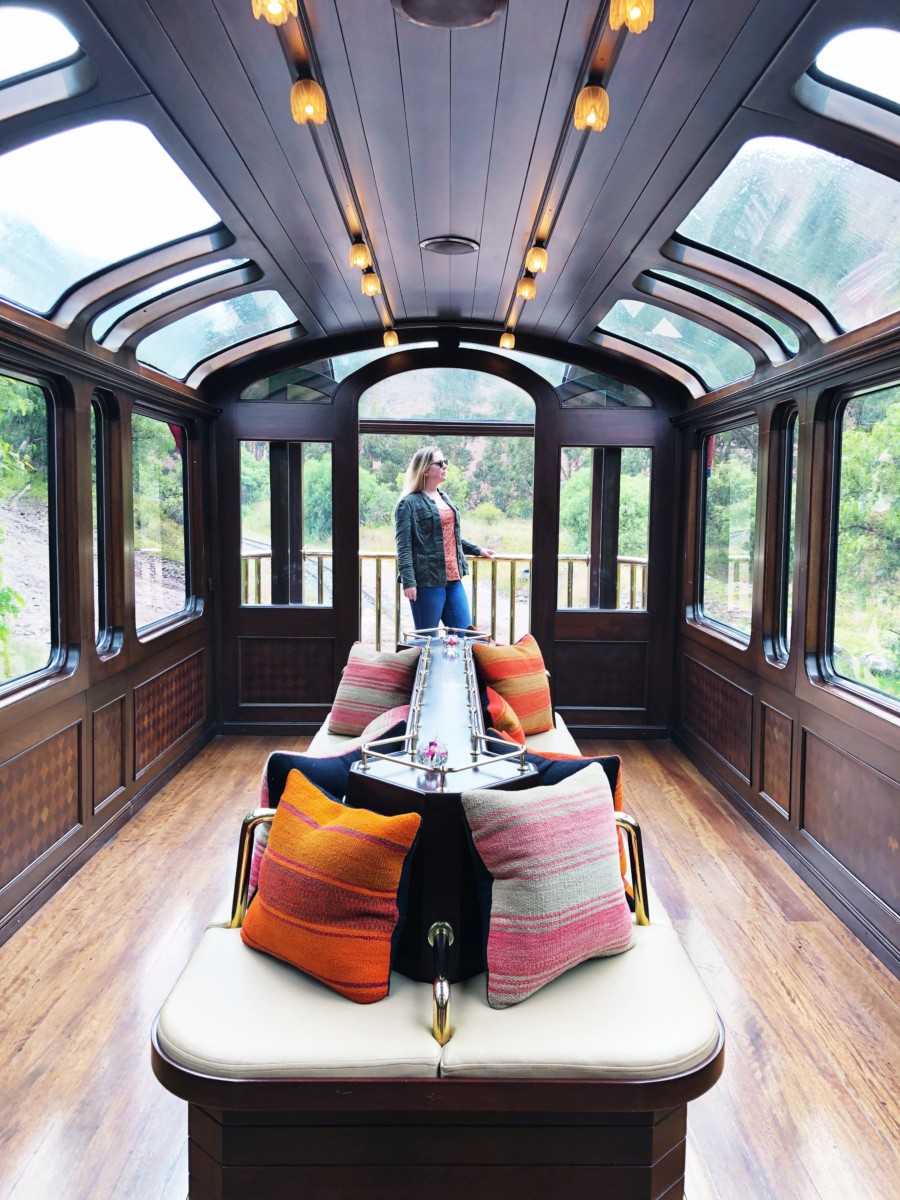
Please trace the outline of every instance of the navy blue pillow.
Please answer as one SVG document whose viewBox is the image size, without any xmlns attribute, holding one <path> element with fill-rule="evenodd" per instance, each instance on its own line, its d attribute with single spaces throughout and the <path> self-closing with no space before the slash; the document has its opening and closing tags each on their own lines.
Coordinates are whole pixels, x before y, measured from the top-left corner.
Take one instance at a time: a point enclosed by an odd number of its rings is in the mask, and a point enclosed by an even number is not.
<svg viewBox="0 0 900 1200">
<path fill-rule="evenodd" d="M 347 791 L 347 781 L 353 764 L 361 760 L 362 752 L 358 747 L 344 754 L 328 757 L 318 757 L 284 751 L 276 751 L 270 755 L 267 765 L 268 794 L 270 807 L 276 807 L 282 795 L 290 769 L 297 769 L 311 782 L 331 799 L 341 803 Z M 407 722 L 400 722 L 385 734 L 385 738 L 404 736 Z"/>
</svg>

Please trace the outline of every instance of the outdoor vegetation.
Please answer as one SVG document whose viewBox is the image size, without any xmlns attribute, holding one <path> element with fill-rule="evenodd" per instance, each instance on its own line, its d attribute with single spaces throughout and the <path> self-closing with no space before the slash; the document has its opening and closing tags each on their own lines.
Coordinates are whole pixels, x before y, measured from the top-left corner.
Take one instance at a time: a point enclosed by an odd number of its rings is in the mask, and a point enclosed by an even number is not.
<svg viewBox="0 0 900 1200">
<path fill-rule="evenodd" d="M 53 644 L 50 606 L 49 465 L 48 409 L 43 389 L 33 384 L 0 375 L 0 684 L 40 669 L 48 663 Z"/>
<path fill-rule="evenodd" d="M 900 494 L 900 387 L 892 387 L 852 399 L 844 409 L 841 425 L 839 502 L 836 565 L 834 585 L 833 662 L 837 674 L 900 698 Z"/>
<path fill-rule="evenodd" d="M 701 608 L 705 617 L 749 637 L 752 611 L 752 581 L 756 512 L 758 437 L 758 426 L 754 423 L 710 435 L 705 442 L 705 490 Z"/>
<path fill-rule="evenodd" d="M 136 413 L 132 419 L 132 436 L 134 503 L 134 553 L 136 625 L 140 628 L 183 610 L 187 599 L 185 518 L 185 485 L 182 449 L 185 437 L 184 428 Z"/>
</svg>

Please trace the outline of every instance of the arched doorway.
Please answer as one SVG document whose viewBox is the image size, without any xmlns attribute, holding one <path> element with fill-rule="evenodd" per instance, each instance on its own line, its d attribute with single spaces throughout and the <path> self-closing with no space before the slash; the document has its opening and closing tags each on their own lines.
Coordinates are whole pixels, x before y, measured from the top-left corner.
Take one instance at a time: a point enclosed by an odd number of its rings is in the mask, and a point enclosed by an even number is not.
<svg viewBox="0 0 900 1200">
<path fill-rule="evenodd" d="M 420 445 L 439 445 L 449 462 L 446 492 L 460 510 L 465 538 L 493 550 L 495 558 L 474 560 L 465 584 L 476 625 L 505 641 L 514 641 L 530 629 L 534 482 L 534 400 L 525 390 L 505 378 L 466 367 L 421 367 L 380 380 L 364 391 L 359 400 L 360 638 L 379 647 L 396 641 L 402 628 L 410 628 L 410 615 L 397 583 L 392 513 L 401 489 L 402 475 L 412 454 Z"/>
</svg>

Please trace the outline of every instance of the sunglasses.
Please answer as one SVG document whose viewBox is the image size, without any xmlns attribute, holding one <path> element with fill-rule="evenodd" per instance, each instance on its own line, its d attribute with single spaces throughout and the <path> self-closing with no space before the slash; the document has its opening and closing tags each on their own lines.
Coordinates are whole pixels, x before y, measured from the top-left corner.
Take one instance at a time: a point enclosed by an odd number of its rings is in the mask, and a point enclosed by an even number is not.
<svg viewBox="0 0 900 1200">
<path fill-rule="evenodd" d="M 444 459 L 439 459 L 437 460 L 433 460 L 431 465 L 443 468 L 448 466 L 448 460 Z"/>
</svg>

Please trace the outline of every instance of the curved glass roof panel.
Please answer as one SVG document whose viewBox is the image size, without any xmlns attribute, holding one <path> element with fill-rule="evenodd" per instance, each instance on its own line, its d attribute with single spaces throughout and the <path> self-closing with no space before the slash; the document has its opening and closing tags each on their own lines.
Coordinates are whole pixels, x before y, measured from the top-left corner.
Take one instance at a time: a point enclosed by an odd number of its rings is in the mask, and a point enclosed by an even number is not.
<svg viewBox="0 0 900 1200">
<path fill-rule="evenodd" d="M 553 386 L 562 407 L 567 408 L 598 408 L 612 406 L 641 407 L 652 407 L 652 401 L 640 390 L 610 377 L 570 363 L 512 350 L 497 351 L 533 370 Z M 493 352 L 493 347 L 478 343 L 461 342 L 460 347 Z"/>
<path fill-rule="evenodd" d="M 239 400 L 272 400 L 317 403 L 330 403 L 339 383 L 359 369 L 380 358 L 405 351 L 436 347 L 437 341 L 401 345 L 395 348 L 378 347 L 341 356 L 317 360 L 297 367 L 293 367 L 256 381 L 245 389 L 239 396 Z"/>
<path fill-rule="evenodd" d="M 137 349 L 137 360 L 177 379 L 184 380 L 198 363 L 232 346 L 297 323 L 296 316 L 276 291 L 255 291 L 209 305 L 150 334 L 139 343 Z"/>
<path fill-rule="evenodd" d="M 679 235 L 755 266 L 819 299 L 843 330 L 853 330 L 900 309 L 900 182 L 817 147 L 789 138 L 765 137 L 748 140 L 678 228 Z"/>
<path fill-rule="evenodd" d="M 597 329 L 610 334 L 622 337 L 666 356 L 690 368 L 702 381 L 708 390 L 716 390 L 753 373 L 755 366 L 752 356 L 740 346 L 700 324 L 650 303 L 633 300 L 619 300 L 600 323 Z"/>
<path fill-rule="evenodd" d="M 92 327 L 92 337 L 100 343 L 112 327 L 123 315 L 143 306 L 152 300 L 188 284 L 245 264 L 248 259 L 226 259 L 205 265 L 161 281 L 102 311 L 94 321 Z"/>
<path fill-rule="evenodd" d="M 680 286 L 691 287 L 714 299 L 730 305 L 746 313 L 775 333 L 790 353 L 795 354 L 799 352 L 800 346 L 798 335 L 791 327 L 761 309 L 737 296 L 706 282 L 671 271 L 654 268 L 648 273 L 652 276 L 668 280 Z"/>
<path fill-rule="evenodd" d="M 820 73 L 827 76 L 839 87 L 842 83 L 867 94 L 876 102 L 884 101 L 900 107 L 900 31 L 886 28 L 861 28 L 843 32 L 830 40 L 817 55 L 814 65 Z"/>
<path fill-rule="evenodd" d="M 519 387 L 493 374 L 466 369 L 449 367 L 445 368 L 424 368 L 395 375 L 380 381 L 365 391 L 360 400 L 359 419 L 382 420 L 464 421 L 475 423 L 483 421 L 499 421 L 532 424 L 535 416 L 534 400 Z"/>
<path fill-rule="evenodd" d="M 44 11 L 24 6 L 6 5 L 0 7 L 0 86 L 23 75 L 55 66 L 72 58 L 80 49 L 78 42 L 58 18 Z"/>
<path fill-rule="evenodd" d="M 122 260 L 219 224 L 217 215 L 146 126 L 132 121 L 114 120 L 79 126 L 28 144 L 0 156 L 0 296 L 21 307 L 42 314 L 48 314 L 67 290 L 84 278 Z M 60 203 L 61 188 L 74 179 L 92 180 L 95 186 L 67 188 L 65 203 Z"/>
</svg>

